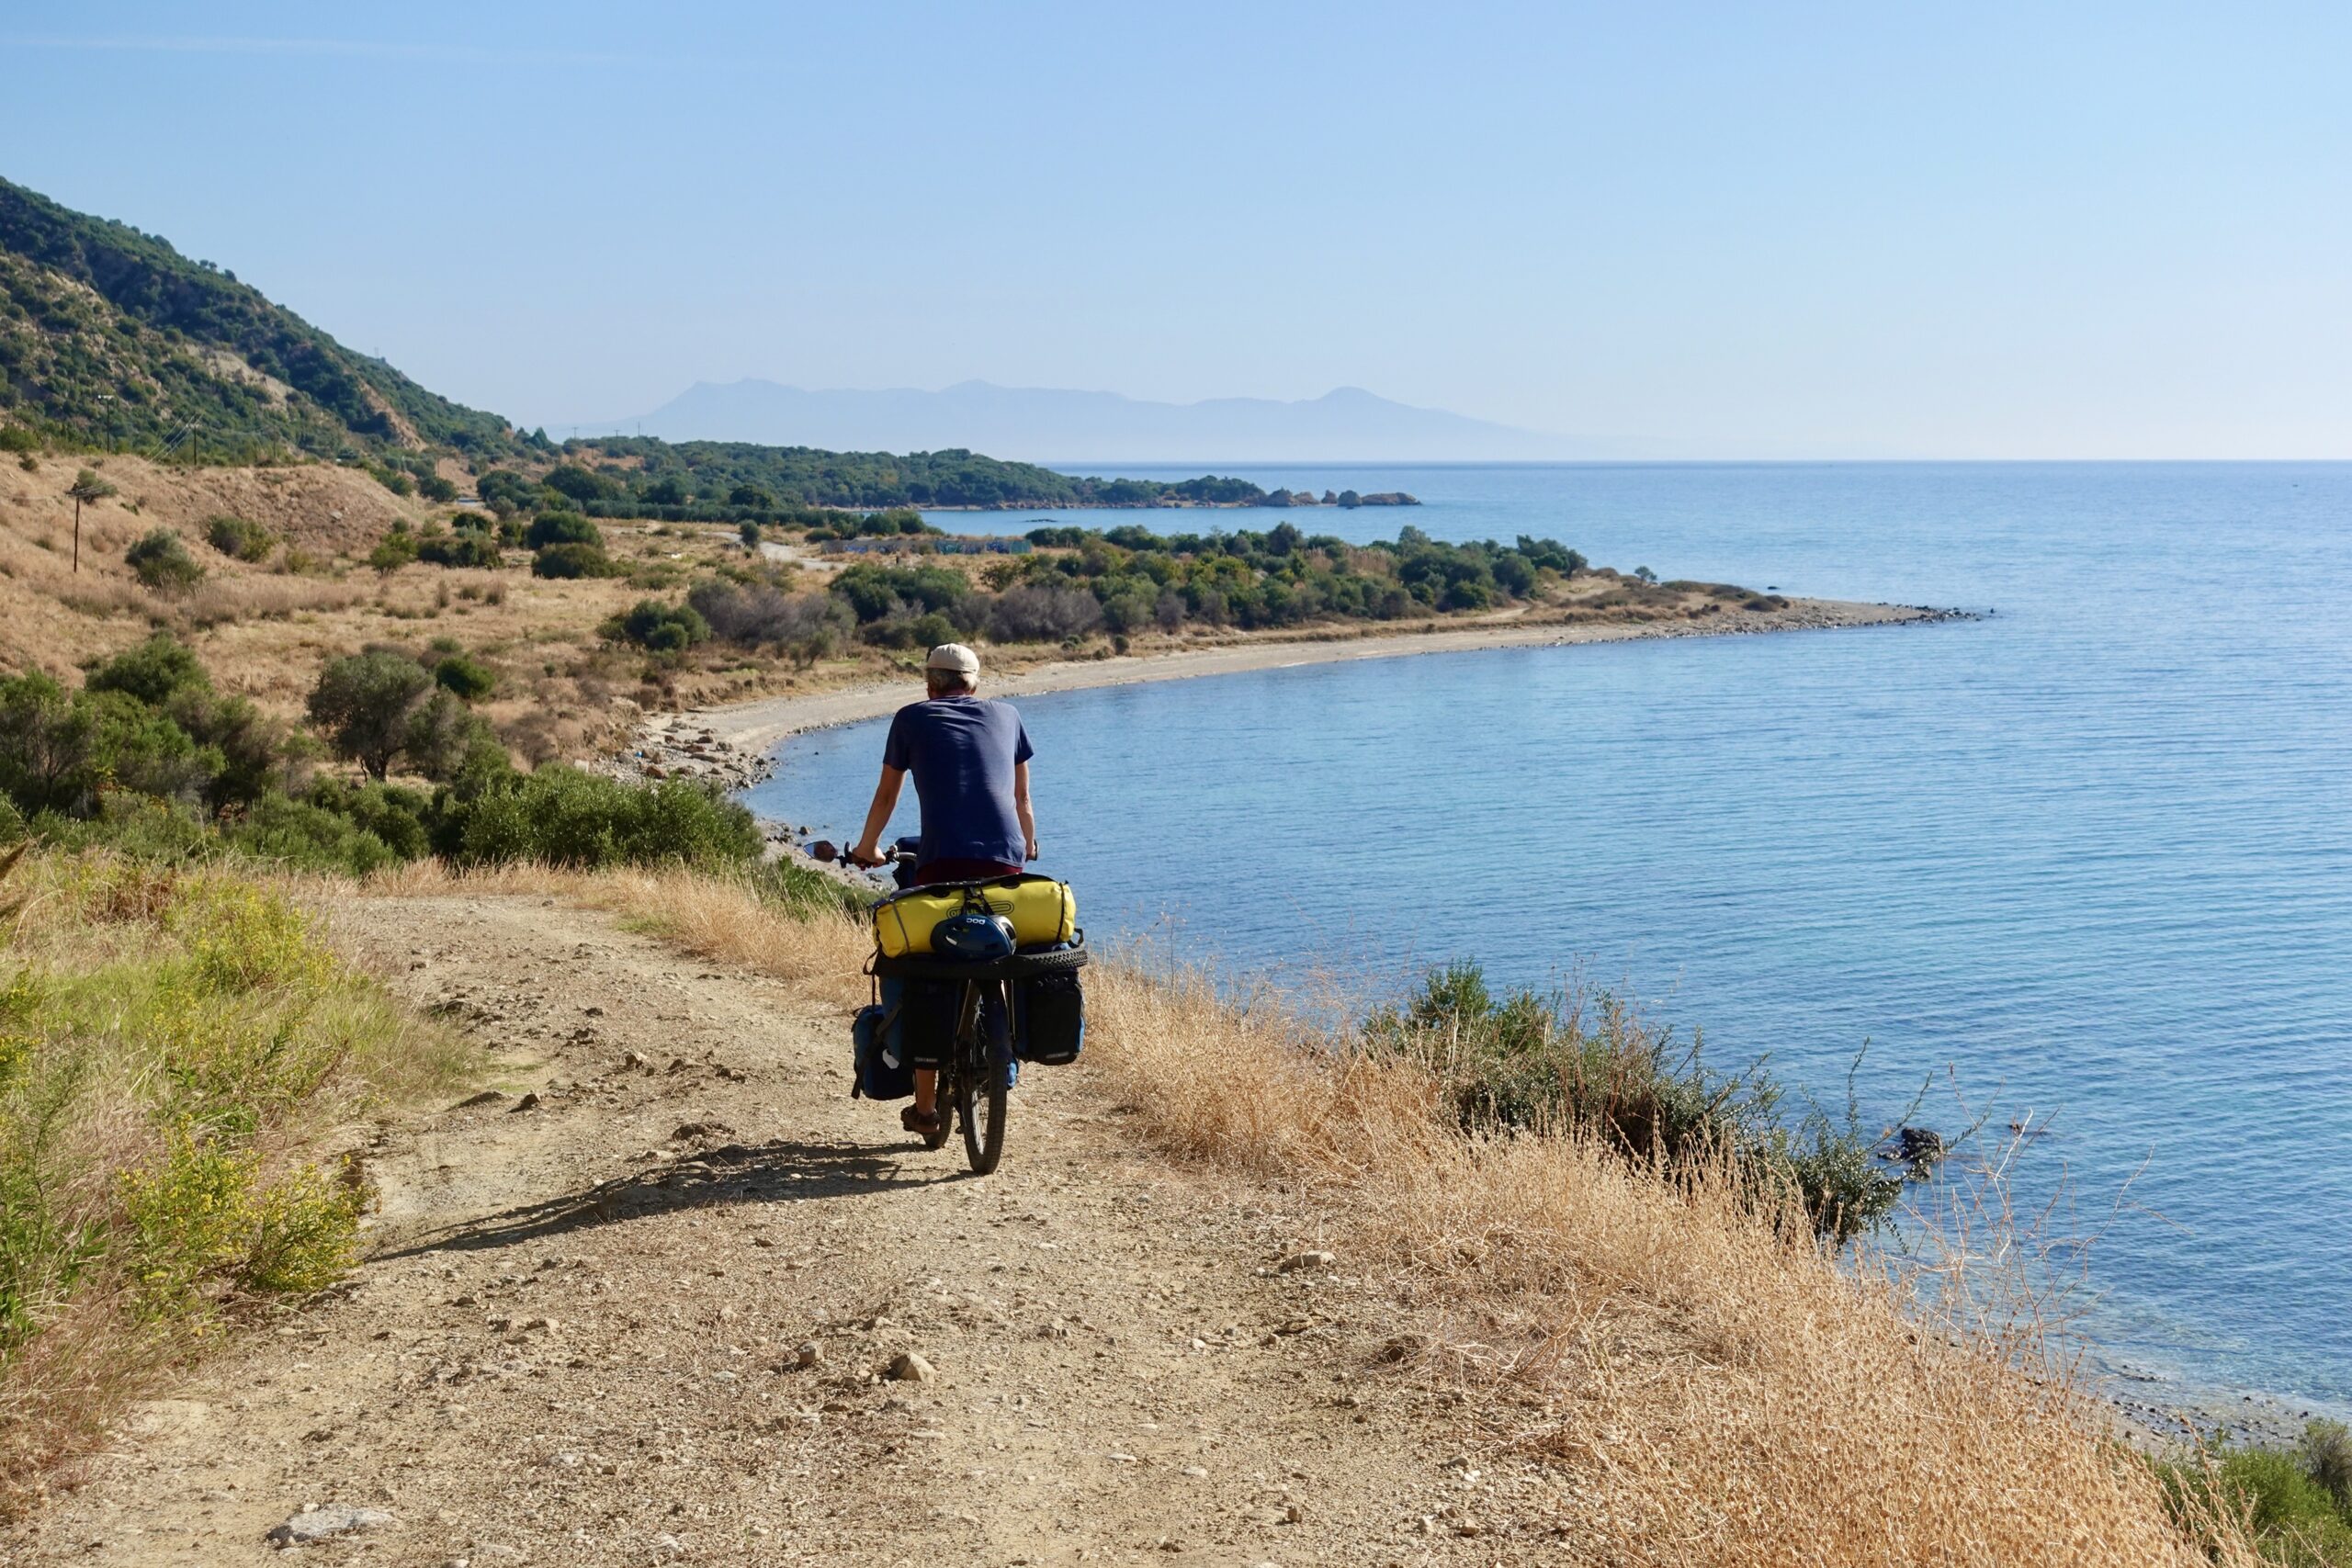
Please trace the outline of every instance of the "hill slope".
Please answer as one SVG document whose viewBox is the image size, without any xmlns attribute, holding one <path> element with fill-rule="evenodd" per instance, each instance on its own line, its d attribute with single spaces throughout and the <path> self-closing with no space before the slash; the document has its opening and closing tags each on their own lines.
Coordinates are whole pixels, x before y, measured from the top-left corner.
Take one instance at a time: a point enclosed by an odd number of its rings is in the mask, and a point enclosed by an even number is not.
<svg viewBox="0 0 2352 1568">
<path fill-rule="evenodd" d="M 517 452 L 521 440 L 503 419 L 438 397 L 380 361 L 356 354 L 226 271 L 183 256 L 168 242 L 123 224 L 75 212 L 23 187 L 0 179 L 0 409 L 17 421 L 91 441 L 173 447 L 193 442 L 214 454 L 288 447 L 321 457 L 438 446 L 484 458 Z"/>
</svg>

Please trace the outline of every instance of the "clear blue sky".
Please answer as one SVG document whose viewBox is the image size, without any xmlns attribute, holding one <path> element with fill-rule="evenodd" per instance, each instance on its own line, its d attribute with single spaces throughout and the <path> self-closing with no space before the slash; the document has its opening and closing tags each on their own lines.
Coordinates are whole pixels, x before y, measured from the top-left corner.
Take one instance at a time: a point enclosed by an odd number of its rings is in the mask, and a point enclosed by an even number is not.
<svg viewBox="0 0 2352 1568">
<path fill-rule="evenodd" d="M 549 426 L 642 412 L 695 380 L 762 376 L 808 386 L 941 386 L 967 378 L 1161 397 L 1314 396 L 1339 383 L 1546 431 L 1665 437 L 1695 448 L 1811 456 L 2352 456 L 2352 6 L 2076 5 L 1043 6 L 409 4 L 395 7 L 95 3 L 1 17 L 0 173 L 72 205 L 160 232 L 453 397 Z"/>
</svg>

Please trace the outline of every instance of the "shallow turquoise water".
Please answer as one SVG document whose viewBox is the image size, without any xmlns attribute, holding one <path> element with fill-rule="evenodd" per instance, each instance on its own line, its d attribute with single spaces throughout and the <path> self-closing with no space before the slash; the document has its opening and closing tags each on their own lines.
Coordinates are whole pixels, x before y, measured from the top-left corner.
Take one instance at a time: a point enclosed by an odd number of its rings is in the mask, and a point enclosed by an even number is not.
<svg viewBox="0 0 2352 1568">
<path fill-rule="evenodd" d="M 1365 539 L 1409 522 L 1442 537 L 1555 535 L 1601 562 L 1828 595 L 1993 608 L 1990 619 L 1939 626 L 1431 656 L 1026 699 L 1047 868 L 1074 880 L 1095 934 L 1172 930 L 1181 948 L 1245 972 L 1340 964 L 1391 989 L 1421 964 L 1476 954 L 1498 981 L 1547 986 L 1567 972 L 1629 988 L 1732 1063 L 1769 1052 L 1776 1070 L 1834 1103 L 1862 1043 L 1865 1110 L 1893 1115 L 1935 1074 L 1924 1120 L 1950 1127 L 1975 1110 L 2052 1118 L 2020 1170 L 2029 1201 L 2068 1187 L 2102 1299 L 2089 1325 L 2110 1365 L 2352 1404 L 2352 465 L 1898 466 L 1244 469 L 1261 483 L 1415 491 L 1420 509 L 1296 513 L 1301 526 Z M 754 805 L 840 836 L 860 818 L 881 746 L 878 726 L 798 739 Z M 1141 518 L 1142 522 L 1270 526 L 1269 513 Z M 1027 515 L 941 518 L 973 530 L 1027 524 Z"/>
</svg>

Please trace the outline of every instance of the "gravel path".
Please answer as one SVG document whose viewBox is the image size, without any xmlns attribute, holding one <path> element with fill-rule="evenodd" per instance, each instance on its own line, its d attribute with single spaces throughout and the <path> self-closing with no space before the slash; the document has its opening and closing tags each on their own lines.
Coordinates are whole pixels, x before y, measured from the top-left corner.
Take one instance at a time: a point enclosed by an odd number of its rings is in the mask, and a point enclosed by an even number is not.
<svg viewBox="0 0 2352 1568">
<path fill-rule="evenodd" d="M 601 916 L 531 897 L 351 901 L 334 911 L 342 942 L 493 1047 L 506 1092 L 386 1129 L 369 1156 L 382 1196 L 364 1265 L 347 1289 L 249 1331 L 200 1367 L 177 1396 L 142 1405 L 85 1484 L 0 1543 L 11 1563 L 212 1564 L 277 1560 L 266 1535 L 282 1525 L 328 1532 L 297 1552 L 331 1561 L 432 1564 L 714 1562 L 1329 1564 L 1574 1561 L 1547 1523 L 1553 1478 L 1469 1447 L 1475 1401 L 1383 1360 L 1399 1311 L 1341 1258 L 1306 1258 L 1319 1239 L 1272 1194 L 1208 1187 L 1138 1148 L 1088 1069 L 1034 1070 L 1016 1092 L 1005 1166 L 988 1179 L 963 1175 L 959 1143 L 932 1154 L 897 1132 L 895 1108 L 848 1100 L 846 1018 L 780 984 L 686 958 Z"/>
</svg>

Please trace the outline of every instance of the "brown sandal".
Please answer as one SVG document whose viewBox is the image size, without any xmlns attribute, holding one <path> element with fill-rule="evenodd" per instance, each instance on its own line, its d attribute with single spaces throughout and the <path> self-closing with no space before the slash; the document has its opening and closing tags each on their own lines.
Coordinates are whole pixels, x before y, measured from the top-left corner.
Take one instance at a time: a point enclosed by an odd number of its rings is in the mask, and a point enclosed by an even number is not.
<svg viewBox="0 0 2352 1568">
<path fill-rule="evenodd" d="M 933 1135 L 940 1130 L 941 1119 L 937 1111 L 926 1115 L 911 1104 L 901 1110 L 901 1124 L 903 1130 L 927 1138 Z"/>
</svg>

